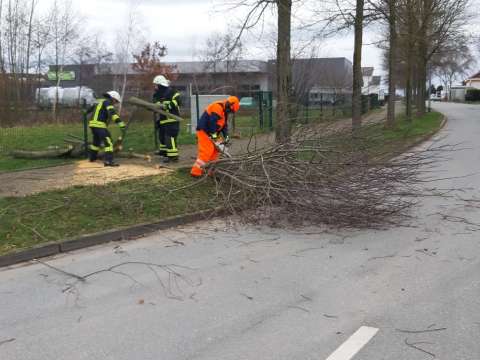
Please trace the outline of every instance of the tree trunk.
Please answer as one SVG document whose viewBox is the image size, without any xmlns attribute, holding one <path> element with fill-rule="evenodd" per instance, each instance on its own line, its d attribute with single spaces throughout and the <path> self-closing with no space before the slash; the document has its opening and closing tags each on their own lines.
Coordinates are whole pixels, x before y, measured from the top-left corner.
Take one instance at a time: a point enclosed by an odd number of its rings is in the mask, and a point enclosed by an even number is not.
<svg viewBox="0 0 480 360">
<path fill-rule="evenodd" d="M 407 0 L 407 26 L 408 30 L 407 34 L 407 55 L 406 78 L 406 118 L 408 122 L 412 122 L 412 92 L 413 62 L 414 60 L 413 55 L 413 51 L 415 44 L 413 28 L 413 23 L 414 19 L 412 5 L 412 0 Z"/>
<path fill-rule="evenodd" d="M 417 112 L 417 116 L 423 116 L 426 112 L 426 107 L 425 103 L 426 101 L 427 67 L 427 62 L 421 54 L 418 72 L 418 91 Z"/>
<path fill-rule="evenodd" d="M 361 62 L 362 48 L 363 26 L 363 22 L 364 0 L 357 0 L 356 5 L 355 26 L 354 24 L 355 32 L 353 63 L 353 78 L 352 111 L 352 129 L 354 133 L 360 129 L 362 120 L 362 79 Z"/>
<path fill-rule="evenodd" d="M 389 53 L 388 62 L 389 72 L 388 79 L 389 84 L 388 88 L 389 88 L 388 92 L 389 94 L 387 107 L 387 119 L 386 126 L 390 128 L 394 127 L 395 123 L 395 94 L 396 90 L 395 83 L 395 71 L 396 73 L 395 64 L 396 57 L 395 55 L 397 35 L 396 30 L 396 5 L 395 0 L 389 0 Z"/>
<path fill-rule="evenodd" d="M 289 111 L 290 107 L 291 77 L 291 60 L 290 56 L 291 36 L 291 16 L 292 0 L 277 0 L 278 10 L 278 31 L 277 54 L 277 117 L 275 131 L 276 141 L 280 143 L 288 141 L 290 137 L 290 120 Z"/>
<path fill-rule="evenodd" d="M 427 69 L 429 57 L 429 41 L 428 36 L 431 26 L 433 6 L 432 8 L 432 0 L 423 0 L 421 3 L 422 23 L 417 35 L 419 37 L 418 46 L 418 57 L 419 61 L 418 78 L 418 90 L 417 115 L 422 116 L 426 113 L 426 93 L 427 73 Z"/>
<path fill-rule="evenodd" d="M 28 25 L 27 44 L 26 63 L 26 70 L 25 70 L 27 75 L 29 74 L 30 62 L 31 51 L 32 35 L 32 26 L 34 14 L 36 0 L 32 0 L 30 13 Z"/>
</svg>

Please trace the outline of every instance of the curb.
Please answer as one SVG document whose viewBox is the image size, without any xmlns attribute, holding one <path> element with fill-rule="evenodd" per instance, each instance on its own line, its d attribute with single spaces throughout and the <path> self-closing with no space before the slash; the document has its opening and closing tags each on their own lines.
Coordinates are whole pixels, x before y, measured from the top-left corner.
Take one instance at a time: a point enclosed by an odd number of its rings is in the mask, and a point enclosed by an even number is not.
<svg viewBox="0 0 480 360">
<path fill-rule="evenodd" d="M 44 257 L 55 255 L 110 242 L 129 240 L 145 236 L 153 232 L 191 223 L 200 220 L 220 215 L 225 214 L 225 210 L 219 208 L 167 218 L 157 222 L 140 224 L 130 227 L 102 232 L 62 241 L 49 243 L 40 245 L 31 249 L 23 250 L 10 254 L 0 256 L 0 268 Z"/>
<path fill-rule="evenodd" d="M 405 148 L 400 151 L 394 153 L 389 157 L 387 158 L 391 159 L 402 155 L 402 154 L 407 152 L 430 140 L 442 130 L 445 126 L 448 120 L 447 116 L 443 114 L 441 114 L 442 116 L 442 120 L 440 125 L 439 128 L 419 138 L 411 144 L 409 145 Z"/>
<path fill-rule="evenodd" d="M 440 125 L 439 128 L 419 139 L 412 144 L 408 149 L 412 149 L 416 147 L 425 142 L 430 140 L 436 135 L 444 128 L 446 124 L 448 119 L 446 115 L 442 114 L 442 120 Z"/>
</svg>

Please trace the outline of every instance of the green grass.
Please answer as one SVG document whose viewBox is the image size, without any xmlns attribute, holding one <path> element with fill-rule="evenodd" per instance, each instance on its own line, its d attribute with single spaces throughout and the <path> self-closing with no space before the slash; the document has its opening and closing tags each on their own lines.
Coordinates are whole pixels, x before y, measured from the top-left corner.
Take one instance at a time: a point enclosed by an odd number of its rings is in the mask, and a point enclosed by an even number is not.
<svg viewBox="0 0 480 360">
<path fill-rule="evenodd" d="M 75 161 L 71 159 L 44 159 L 40 160 L 16 159 L 7 154 L 12 150 L 46 150 L 50 147 L 65 147 L 64 139 L 68 134 L 83 138 L 83 123 L 79 120 L 78 123 L 68 124 L 50 124 L 26 127 L 0 128 L 0 172 L 53 166 Z M 129 128 L 124 144 L 124 149 L 146 154 L 155 150 L 154 130 L 151 116 L 148 112 L 135 120 Z M 235 121 L 235 134 L 245 137 L 255 134 L 269 132 L 268 113 L 264 113 L 264 127 L 260 128 L 259 114 L 255 109 L 237 115 Z M 332 108 L 325 107 L 322 112 L 317 108 L 310 108 L 308 112 L 304 109 L 299 110 L 296 121 L 300 123 L 309 123 L 333 120 L 349 116 L 339 109 L 333 113 Z M 178 140 L 179 146 L 197 143 L 195 135 L 190 133 L 187 121 L 180 123 L 180 132 Z M 109 128 L 112 134 L 112 138 L 116 139 L 120 134 L 118 126 L 112 125 Z M 273 117 L 273 127 L 275 124 L 275 111 Z M 233 124 L 229 123 L 231 129 Z M 88 133 L 90 138 L 90 129 Z"/>
<path fill-rule="evenodd" d="M 200 186 L 188 187 L 172 193 L 170 190 L 191 185 L 195 180 L 190 178 L 187 170 L 180 170 L 166 176 L 162 175 L 124 181 L 101 186 L 80 186 L 62 190 L 57 190 L 19 198 L 0 198 L 0 255 L 31 247 L 45 242 L 61 240 L 87 234 L 140 223 L 156 221 L 167 217 L 214 207 L 215 191 L 213 183 L 208 178 Z M 370 142 L 369 149 L 373 149 L 383 155 L 396 153 L 407 148 L 420 139 L 438 130 L 441 123 L 442 116 L 438 113 L 430 113 L 409 123 L 400 118 L 394 129 L 385 129 L 383 123 L 366 127 L 362 130 Z M 349 146 L 350 142 L 345 143 L 345 136 L 338 137 L 339 146 Z M 331 138 L 333 144 L 336 138 Z"/>
<path fill-rule="evenodd" d="M 169 175 L 155 176 L 109 184 L 104 186 L 84 186 L 47 192 L 20 198 L 0 198 L 0 255 L 34 246 L 49 241 L 65 239 L 118 227 L 159 220 L 167 217 L 196 211 L 213 207 L 214 184 L 208 180 L 197 186 L 169 193 L 173 189 L 187 186 L 198 180 L 191 179 L 187 171 L 180 170 Z"/>
<path fill-rule="evenodd" d="M 64 138 L 68 135 L 72 135 L 83 138 L 83 124 L 73 124 L 46 125 L 31 127 L 0 128 L 0 172 L 51 166 L 72 162 L 74 159 L 15 159 L 7 154 L 12 150 L 46 150 L 50 147 L 65 147 Z M 152 122 L 142 121 L 137 123 L 133 123 L 127 134 L 124 145 L 125 149 L 132 149 L 133 151 L 142 153 L 154 151 L 154 141 L 153 126 Z M 187 132 L 187 128 L 185 124 L 181 124 L 181 131 L 178 139 L 179 145 L 194 144 L 196 140 L 194 135 Z M 117 126 L 113 125 L 109 127 L 114 140 L 121 134 Z M 88 134 L 90 140 L 91 133 L 89 129 Z"/>
<path fill-rule="evenodd" d="M 425 137 L 434 133 L 438 130 L 441 124 L 443 116 L 437 112 L 430 112 L 421 117 L 415 118 L 409 123 L 404 115 L 398 116 L 394 127 L 390 129 L 385 127 L 385 124 L 377 124 L 363 127 L 361 131 L 361 138 L 365 147 L 372 156 L 390 157 L 404 151 Z"/>
<path fill-rule="evenodd" d="M 75 161 L 72 159 L 16 159 L 7 154 L 12 150 L 46 150 L 50 147 L 65 147 L 64 138 L 68 135 L 73 135 L 77 137 L 83 138 L 83 124 L 80 122 L 76 124 L 62 124 L 54 125 L 50 124 L 32 127 L 24 127 L 0 128 L 0 172 L 46 167 L 58 165 Z M 152 120 L 140 120 L 132 123 L 130 127 L 124 142 L 124 149 L 134 151 L 140 153 L 146 153 L 155 151 L 155 144 L 153 124 Z M 247 115 L 237 117 L 236 121 L 238 132 L 242 135 L 248 135 L 262 131 L 258 125 L 258 117 Z M 197 143 L 195 134 L 191 134 L 187 121 L 180 123 L 180 133 L 178 139 L 178 146 L 193 144 Z M 117 126 L 111 125 L 109 129 L 114 140 L 120 136 L 120 132 Z M 91 136 L 90 130 L 88 130 L 89 140 Z"/>
<path fill-rule="evenodd" d="M 74 162 L 74 159 L 57 158 L 59 159 L 16 159 L 9 156 L 0 154 L 0 172 L 8 172 L 20 170 L 40 168 L 48 167 L 67 164 Z"/>
<path fill-rule="evenodd" d="M 412 122 L 408 122 L 404 116 L 399 117 L 393 129 L 384 129 L 383 131 L 384 139 L 392 141 L 406 139 L 414 139 L 436 131 L 440 126 L 442 119 L 442 114 L 435 112 L 430 112 L 419 118 L 415 118 Z"/>
</svg>

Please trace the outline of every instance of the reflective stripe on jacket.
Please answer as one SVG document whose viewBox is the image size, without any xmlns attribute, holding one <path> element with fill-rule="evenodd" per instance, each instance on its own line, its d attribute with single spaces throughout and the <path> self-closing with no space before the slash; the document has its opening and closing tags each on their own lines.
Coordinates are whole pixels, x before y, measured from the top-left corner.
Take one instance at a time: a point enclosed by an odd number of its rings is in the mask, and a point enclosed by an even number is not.
<svg viewBox="0 0 480 360">
<path fill-rule="evenodd" d="M 157 89 L 153 96 L 153 102 L 156 104 L 162 104 L 165 110 L 174 115 L 180 116 L 180 93 L 174 89 L 170 87 L 164 87 L 166 88 Z M 170 123 L 178 122 L 178 120 L 173 119 L 161 114 L 155 114 L 155 118 L 158 123 L 162 125 Z"/>
<path fill-rule="evenodd" d="M 92 106 L 88 112 L 93 114 L 89 123 L 89 127 L 94 128 L 107 128 L 110 120 L 114 121 L 120 128 L 125 127 L 125 124 L 121 121 L 120 117 L 117 113 L 112 103 L 107 99 L 99 99 L 96 104 Z"/>
</svg>

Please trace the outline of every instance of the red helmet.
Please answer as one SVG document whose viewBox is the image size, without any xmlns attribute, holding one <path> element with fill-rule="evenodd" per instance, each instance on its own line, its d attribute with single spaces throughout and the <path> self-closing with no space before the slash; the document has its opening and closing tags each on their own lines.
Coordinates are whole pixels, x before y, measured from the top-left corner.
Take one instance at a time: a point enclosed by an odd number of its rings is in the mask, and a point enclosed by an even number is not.
<svg viewBox="0 0 480 360">
<path fill-rule="evenodd" d="M 234 96 L 229 96 L 227 100 L 227 101 L 230 105 L 230 110 L 235 113 L 240 109 L 240 103 L 238 97 Z"/>
</svg>

